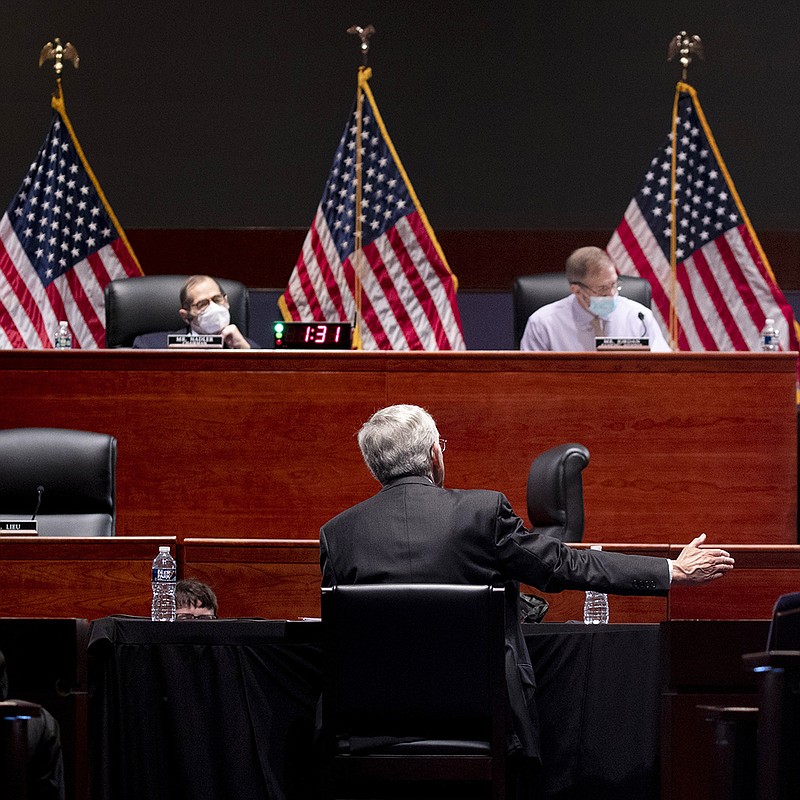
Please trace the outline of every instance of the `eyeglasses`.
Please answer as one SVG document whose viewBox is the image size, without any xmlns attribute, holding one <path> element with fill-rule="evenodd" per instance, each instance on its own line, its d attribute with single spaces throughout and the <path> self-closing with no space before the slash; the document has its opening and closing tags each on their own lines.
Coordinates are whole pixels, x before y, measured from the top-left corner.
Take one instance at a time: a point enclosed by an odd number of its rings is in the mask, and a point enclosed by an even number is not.
<svg viewBox="0 0 800 800">
<path fill-rule="evenodd" d="M 620 292 L 621 288 L 620 284 L 616 282 L 612 284 L 608 284 L 600 287 L 591 287 L 579 281 L 575 281 L 574 284 L 582 287 L 595 296 L 614 296 Z"/>
<path fill-rule="evenodd" d="M 439 443 L 441 451 L 444 452 L 446 449 L 447 443 L 447 439 L 446 439 L 439 437 Z"/>
<path fill-rule="evenodd" d="M 209 305 L 212 302 L 216 304 L 221 305 L 226 302 L 227 298 L 225 294 L 217 294 L 211 298 L 199 300 L 189 306 L 190 309 L 199 313 L 205 310 Z"/>
<path fill-rule="evenodd" d="M 216 620 L 217 616 L 214 614 L 196 614 L 198 615 L 187 613 L 177 613 L 176 616 L 176 620 Z"/>
</svg>

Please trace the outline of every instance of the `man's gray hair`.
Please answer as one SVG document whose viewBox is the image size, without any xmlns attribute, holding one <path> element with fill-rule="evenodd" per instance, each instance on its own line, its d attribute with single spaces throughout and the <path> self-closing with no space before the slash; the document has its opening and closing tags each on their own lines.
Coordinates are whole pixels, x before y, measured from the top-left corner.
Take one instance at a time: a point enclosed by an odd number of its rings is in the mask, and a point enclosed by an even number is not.
<svg viewBox="0 0 800 800">
<path fill-rule="evenodd" d="M 358 443 L 366 464 L 375 478 L 382 484 L 403 476 L 426 476 L 432 478 L 431 459 L 431 448 L 437 443 L 439 435 L 436 423 L 428 412 L 415 405 L 400 404 L 384 408 L 376 412 L 361 428 L 358 434 Z"/>
<path fill-rule="evenodd" d="M 569 283 L 582 283 L 586 280 L 588 273 L 596 267 L 608 264 L 615 266 L 613 261 L 606 251 L 594 246 L 586 246 L 573 251 L 566 261 L 566 276 Z"/>
</svg>

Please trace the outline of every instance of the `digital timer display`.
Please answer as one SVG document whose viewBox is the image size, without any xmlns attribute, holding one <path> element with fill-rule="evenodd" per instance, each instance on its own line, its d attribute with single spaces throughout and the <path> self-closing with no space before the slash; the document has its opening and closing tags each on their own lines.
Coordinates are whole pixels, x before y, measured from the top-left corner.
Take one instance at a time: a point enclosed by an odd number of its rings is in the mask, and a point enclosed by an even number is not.
<svg viewBox="0 0 800 800">
<path fill-rule="evenodd" d="M 342 322 L 286 322 L 278 321 L 273 324 L 274 336 L 274 345 L 276 349 L 338 349 L 349 350 L 351 346 L 351 324 Z"/>
</svg>

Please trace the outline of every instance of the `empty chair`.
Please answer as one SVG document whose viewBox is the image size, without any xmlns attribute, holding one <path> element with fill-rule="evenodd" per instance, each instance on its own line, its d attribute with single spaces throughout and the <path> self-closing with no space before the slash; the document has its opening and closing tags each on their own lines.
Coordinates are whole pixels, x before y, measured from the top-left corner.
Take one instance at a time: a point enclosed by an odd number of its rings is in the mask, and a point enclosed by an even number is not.
<svg viewBox="0 0 800 800">
<path fill-rule="evenodd" d="M 85 431 L 54 428 L 19 428 L 0 431 L 0 519 L 30 519 L 35 510 L 41 536 L 113 536 L 115 532 L 115 477 L 117 450 L 117 439 L 110 435 Z"/>
<path fill-rule="evenodd" d="M 404 782 L 432 782 L 483 783 L 494 800 L 504 797 L 505 776 L 507 696 L 504 672 L 503 588 L 483 586 L 419 584 L 338 586 L 321 590 L 325 656 L 325 678 L 322 707 L 323 735 L 325 746 L 325 797 L 351 797 L 350 789 L 369 789 L 371 797 L 379 796 L 380 784 L 387 782 L 391 789 Z"/>
<path fill-rule="evenodd" d="M 759 708 L 757 721 L 757 800 L 792 800 L 800 796 L 800 762 L 797 757 L 800 750 L 800 650 L 800 591 L 779 596 L 774 606 L 766 653 L 746 655 L 745 663 L 757 673 L 759 682 Z"/>
<path fill-rule="evenodd" d="M 535 458 L 530 467 L 527 485 L 527 509 L 530 523 L 537 532 L 557 538 L 565 542 L 582 542 L 584 527 L 584 509 L 582 471 L 588 465 L 590 454 L 585 446 L 575 443 L 556 445 Z"/>
<path fill-rule="evenodd" d="M 33 787 L 29 785 L 36 782 L 34 777 L 29 775 L 29 764 L 32 759 L 31 749 L 29 745 L 29 727 L 39 719 L 42 709 L 36 704 L 18 700 L 1 700 L 0 705 L 0 785 L 5 786 L 5 797 L 14 798 L 27 798 L 33 796 Z"/>
<path fill-rule="evenodd" d="M 64 766 L 59 725 L 53 715 L 39 705 L 24 700 L 7 698 L 9 684 L 4 653 L 0 650 L 0 784 L 4 789 L 3 797 L 14 798 L 36 798 L 40 800 L 53 800 L 64 797 L 65 789 Z"/>
<path fill-rule="evenodd" d="M 714 706 L 700 706 L 713 727 L 714 737 L 715 800 L 793 800 L 800 795 L 800 763 L 796 757 L 800 747 L 800 658 L 800 591 L 779 596 L 774 606 L 765 652 L 742 655 L 745 666 L 757 674 L 759 692 L 758 707 Z"/>
<path fill-rule="evenodd" d="M 570 287 L 564 272 L 549 272 L 516 277 L 512 290 L 515 348 L 518 350 L 529 316 L 543 306 L 561 299 L 570 294 Z M 647 307 L 651 308 L 652 290 L 649 282 L 644 278 L 620 275 L 619 280 L 622 295 Z"/>
<path fill-rule="evenodd" d="M 794 592 L 779 596 L 774 606 L 767 644 L 766 651 L 781 650 L 789 650 L 796 651 L 800 650 L 800 592 Z"/>
<path fill-rule="evenodd" d="M 106 338 L 106 348 L 130 347 L 137 336 L 147 333 L 179 330 L 187 325 L 179 314 L 180 303 L 179 298 L 180 290 L 190 275 L 156 275 L 110 281 L 105 290 Z M 240 281 L 226 279 L 216 279 L 229 299 L 231 321 L 246 337 L 249 333 L 250 310 L 248 289 Z"/>
</svg>

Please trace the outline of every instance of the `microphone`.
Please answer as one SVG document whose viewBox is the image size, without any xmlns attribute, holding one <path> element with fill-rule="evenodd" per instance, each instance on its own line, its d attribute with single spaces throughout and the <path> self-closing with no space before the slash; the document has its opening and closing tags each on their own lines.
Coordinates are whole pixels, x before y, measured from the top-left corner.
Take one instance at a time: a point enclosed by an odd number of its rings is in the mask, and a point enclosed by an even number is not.
<svg viewBox="0 0 800 800">
<path fill-rule="evenodd" d="M 643 336 L 647 337 L 648 335 L 648 331 L 647 326 L 645 322 L 645 318 L 643 312 L 639 312 L 638 314 L 638 318 L 642 324 L 643 328 Z"/>
<path fill-rule="evenodd" d="M 37 514 L 40 507 L 42 498 L 44 492 L 44 488 L 41 484 L 37 488 L 37 499 L 34 511 L 32 516 L 31 521 L 35 520 Z"/>
</svg>

